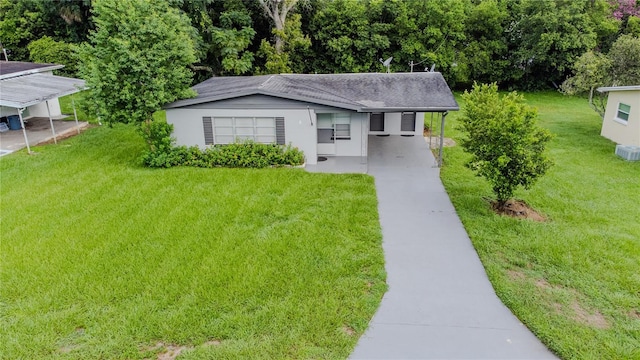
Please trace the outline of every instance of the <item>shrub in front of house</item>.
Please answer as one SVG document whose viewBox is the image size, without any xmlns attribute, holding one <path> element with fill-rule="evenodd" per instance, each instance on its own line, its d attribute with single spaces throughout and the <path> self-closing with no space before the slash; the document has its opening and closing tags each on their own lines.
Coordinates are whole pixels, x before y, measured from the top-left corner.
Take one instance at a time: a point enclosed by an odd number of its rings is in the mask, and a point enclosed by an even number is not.
<svg viewBox="0 0 640 360">
<path fill-rule="evenodd" d="M 198 147 L 174 146 L 174 140 L 171 136 L 173 126 L 165 122 L 154 122 L 142 124 L 140 132 L 150 148 L 142 155 L 142 161 L 145 166 L 156 168 L 167 168 L 177 166 L 188 166 L 208 168 L 221 167 L 246 168 L 259 168 L 283 166 L 295 166 L 304 164 L 304 153 L 291 145 L 286 146 L 275 144 L 266 144 L 247 141 L 210 147 L 203 150 Z"/>
<path fill-rule="evenodd" d="M 190 147 L 183 146 L 173 147 L 164 151 L 147 151 L 143 156 L 143 165 L 154 168 L 167 168 L 177 166 L 188 166 L 209 168 L 220 167 L 245 168 L 259 168 L 283 166 L 295 166 L 304 164 L 304 157 L 302 151 L 294 147 L 274 144 L 263 144 L 250 141 L 245 142 L 214 146 L 203 150 L 196 146 Z"/>
</svg>

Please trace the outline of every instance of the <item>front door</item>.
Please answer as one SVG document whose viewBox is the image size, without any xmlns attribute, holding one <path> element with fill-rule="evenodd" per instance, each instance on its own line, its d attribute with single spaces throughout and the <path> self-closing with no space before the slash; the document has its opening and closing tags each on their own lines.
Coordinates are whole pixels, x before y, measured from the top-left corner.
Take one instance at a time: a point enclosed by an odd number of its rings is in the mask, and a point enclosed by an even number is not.
<svg viewBox="0 0 640 360">
<path fill-rule="evenodd" d="M 335 130 L 333 120 L 331 114 L 317 114 L 317 151 L 318 155 L 336 155 Z"/>
</svg>

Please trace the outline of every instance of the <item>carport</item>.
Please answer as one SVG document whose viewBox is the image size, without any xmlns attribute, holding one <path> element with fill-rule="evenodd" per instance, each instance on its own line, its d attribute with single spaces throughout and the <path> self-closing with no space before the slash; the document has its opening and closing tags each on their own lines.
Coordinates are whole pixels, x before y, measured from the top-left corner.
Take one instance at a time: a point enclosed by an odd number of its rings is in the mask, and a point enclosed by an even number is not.
<svg viewBox="0 0 640 360">
<path fill-rule="evenodd" d="M 3 71 L 0 75 L 0 107 L 15 109 L 19 118 L 20 124 L 28 152 L 31 153 L 29 141 L 25 127 L 23 113 L 28 107 L 39 104 L 44 103 L 46 106 L 49 122 L 54 141 L 57 143 L 57 137 L 51 114 L 50 101 L 57 101 L 57 98 L 78 92 L 86 88 L 84 80 L 54 75 L 42 72 L 42 70 L 51 70 L 48 68 L 16 72 L 10 72 L 6 73 Z M 79 125 L 74 102 L 73 107 L 76 126 L 79 133 Z M 3 67 L 8 67 L 12 62 L 2 62 Z M 63 66 L 54 66 L 49 67 L 61 68 Z"/>
</svg>

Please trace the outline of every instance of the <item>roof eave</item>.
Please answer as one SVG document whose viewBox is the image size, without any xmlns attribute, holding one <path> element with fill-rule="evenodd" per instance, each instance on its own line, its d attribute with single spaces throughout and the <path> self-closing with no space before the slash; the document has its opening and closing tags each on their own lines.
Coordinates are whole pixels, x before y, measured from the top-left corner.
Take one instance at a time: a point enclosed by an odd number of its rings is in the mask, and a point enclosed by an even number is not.
<svg viewBox="0 0 640 360">
<path fill-rule="evenodd" d="M 54 64 L 53 65 L 39 68 L 21 71 L 3 75 L 0 75 L 0 80 L 5 79 L 13 78 L 15 77 L 33 74 L 46 72 L 61 69 L 66 65 Z"/>
<path fill-rule="evenodd" d="M 639 91 L 640 89 L 640 85 L 633 85 L 631 86 L 620 86 L 604 87 L 600 87 L 596 89 L 598 92 L 602 93 L 616 91 Z"/>
<path fill-rule="evenodd" d="M 459 109 L 458 105 L 454 107 L 365 107 L 358 111 L 361 112 L 419 112 L 435 112 L 458 111 Z"/>
<path fill-rule="evenodd" d="M 199 98 L 198 97 L 178 100 L 163 106 L 162 109 L 168 109 L 185 107 L 195 105 L 211 102 L 230 99 L 233 98 L 251 95 L 255 93 L 252 91 L 241 91 L 239 92 L 234 92 L 226 94 L 216 96 L 212 96 Z"/>
<path fill-rule="evenodd" d="M 83 87 L 79 87 L 73 90 L 66 91 L 50 96 L 42 98 L 28 102 L 23 103 L 8 101 L 0 101 L 0 106 L 2 106 L 19 109 L 24 108 L 38 104 L 47 101 L 61 97 L 79 92 L 88 89 L 88 87 L 84 86 Z"/>
<path fill-rule="evenodd" d="M 307 97 L 268 91 L 261 89 L 255 89 L 257 90 L 235 92 L 217 96 L 179 100 L 164 106 L 163 109 L 167 109 L 178 108 L 201 104 L 211 102 L 224 100 L 246 96 L 257 95 L 263 95 L 304 102 L 356 111 L 360 111 L 362 108 L 361 106 L 315 99 Z"/>
</svg>

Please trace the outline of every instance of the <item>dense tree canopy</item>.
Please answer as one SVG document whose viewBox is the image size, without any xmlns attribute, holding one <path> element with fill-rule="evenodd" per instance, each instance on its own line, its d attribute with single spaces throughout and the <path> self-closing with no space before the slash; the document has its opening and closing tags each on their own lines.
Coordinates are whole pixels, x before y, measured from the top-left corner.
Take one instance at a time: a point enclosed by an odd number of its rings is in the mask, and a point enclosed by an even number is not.
<svg viewBox="0 0 640 360">
<path fill-rule="evenodd" d="M 634 0 L 299 0 L 168 0 L 169 6 L 186 14 L 196 32 L 196 51 L 200 61 L 189 66 L 197 82 L 214 75 L 244 75 L 279 72 L 319 73 L 385 71 L 378 59 L 392 57 L 391 71 L 406 71 L 421 71 L 434 65 L 453 86 L 467 89 L 474 81 L 498 83 L 501 87 L 527 89 L 555 87 L 571 76 L 579 58 L 589 51 L 606 55 L 620 36 L 625 35 L 635 38 L 640 37 L 640 1 Z M 48 37 L 30 48 L 36 48 L 48 41 L 55 41 L 58 49 L 65 44 L 78 44 L 86 41 L 96 21 L 90 7 L 100 2 L 86 0 L 0 0 L 0 39 L 12 60 L 30 60 L 29 43 Z M 72 61 L 60 59 L 60 52 L 41 53 L 38 61 Z"/>
<path fill-rule="evenodd" d="M 110 123 L 117 122 L 143 123 L 151 121 L 153 113 L 169 102 L 192 95 L 190 88 L 192 74 L 186 66 L 196 61 L 192 28 L 187 17 L 176 9 L 169 7 L 165 0 L 155 0 L 151 3 L 144 0 L 96 0 L 94 4 L 94 19 L 97 30 L 90 35 L 90 44 L 84 44 L 80 50 L 80 72 L 87 82 L 87 86 L 92 89 L 90 103 L 95 105 L 98 113 L 102 119 Z"/>
<path fill-rule="evenodd" d="M 604 117 L 606 102 L 606 95 L 596 93 L 595 88 L 602 86 L 623 86 L 640 84 L 640 38 L 625 34 L 619 37 L 617 41 L 612 44 L 610 51 L 606 55 L 599 52 L 588 51 L 579 58 L 574 65 L 575 74 L 562 84 L 562 90 L 568 94 L 589 93 L 589 102 L 593 109 Z"/>
</svg>

